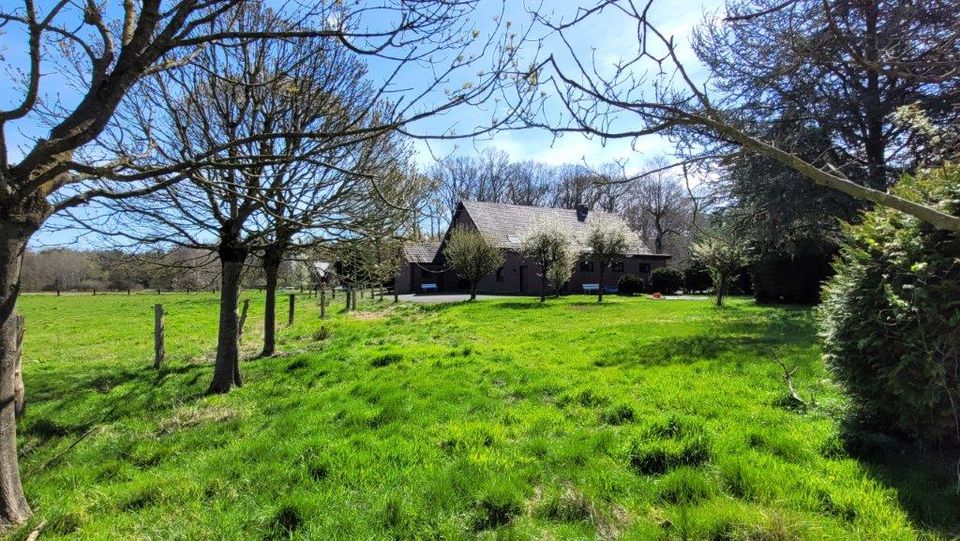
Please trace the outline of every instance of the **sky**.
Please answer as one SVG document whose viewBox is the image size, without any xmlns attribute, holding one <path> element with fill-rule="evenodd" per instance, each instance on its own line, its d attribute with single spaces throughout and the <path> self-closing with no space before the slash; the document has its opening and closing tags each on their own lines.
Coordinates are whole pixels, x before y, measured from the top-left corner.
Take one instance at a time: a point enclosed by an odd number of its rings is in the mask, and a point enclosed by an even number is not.
<svg viewBox="0 0 960 541">
<path fill-rule="evenodd" d="M 636 141 L 618 140 L 605 142 L 570 133 L 558 139 L 548 132 L 532 130 L 515 131 L 505 130 L 475 138 L 452 141 L 421 140 L 413 144 L 417 152 L 415 160 L 421 168 L 427 168 L 440 158 L 451 155 L 471 155 L 490 147 L 507 153 L 514 161 L 532 160 L 550 164 L 583 163 L 593 167 L 612 161 L 624 163 L 629 171 L 638 171 L 649 159 L 671 153 L 670 141 L 655 135 Z M 611 13 L 577 26 L 567 36 L 575 54 L 581 58 L 595 58 L 599 67 L 609 67 L 620 57 L 631 57 L 637 43 L 631 20 Z M 674 36 L 680 56 L 696 81 L 704 81 L 705 74 L 689 47 L 690 34 L 706 14 L 722 9 L 722 0 L 655 0 L 650 19 L 665 34 Z M 494 18 L 504 8 L 504 19 L 511 22 L 511 30 L 520 33 L 529 25 L 529 11 L 533 9 L 555 21 L 568 18 L 580 7 L 592 7 L 595 1 L 540 0 L 480 0 L 479 9 L 470 24 L 483 33 L 495 27 Z M 19 76 L 15 67 L 23 65 L 26 37 L 20 30 L 0 28 L 0 55 L 6 65 L 3 74 L 5 84 L 0 85 L 0 106 L 8 108 L 23 96 L 14 82 Z M 462 106 L 446 114 L 433 116 L 410 127 L 413 132 L 428 135 L 446 133 L 453 128 L 459 133 L 467 133 L 474 127 L 489 124 L 494 105 L 487 104 L 479 108 Z M 30 117 L 7 125 L 5 132 L 11 162 L 16 162 L 33 139 L 43 136 L 48 128 L 39 117 Z M 63 66 L 51 61 L 44 66 L 41 94 L 48 100 L 69 104 L 76 99 L 77 94 L 60 74 Z M 422 66 L 407 66 L 396 83 L 397 95 L 413 95 L 423 82 L 431 79 L 429 69 Z M 34 248 L 73 243 L 73 237 L 47 229 L 36 237 Z M 561 41 L 547 37 L 542 43 L 540 55 L 556 53 L 562 58 L 569 58 Z M 390 72 L 393 64 L 368 59 L 371 79 L 378 80 Z M 470 71 L 464 70 L 448 83 L 455 88 L 476 74 L 472 65 Z M 427 108 L 443 99 L 441 95 L 431 95 L 421 102 Z M 529 49 L 531 44 L 523 44 L 521 51 Z M 543 32 L 535 32 L 534 36 L 543 37 Z"/>
<path fill-rule="evenodd" d="M 612 161 L 624 162 L 629 170 L 638 171 L 648 159 L 671 153 L 672 145 L 665 138 L 654 135 L 635 141 L 620 140 L 606 141 L 577 134 L 567 134 L 559 139 L 549 132 L 533 130 L 516 131 L 506 130 L 472 140 L 420 142 L 417 162 L 426 168 L 437 158 L 452 154 L 470 155 L 489 147 L 508 153 L 513 161 L 532 160 L 555 165 L 574 162 L 595 166 Z M 723 7 L 723 0 L 655 0 L 650 19 L 664 33 L 675 37 L 679 57 L 696 81 L 705 81 L 706 74 L 689 45 L 692 32 L 706 14 L 715 13 Z M 609 67 L 620 57 L 630 57 L 636 46 L 633 20 L 611 14 L 576 27 L 569 33 L 568 40 L 575 48 L 576 55 L 583 60 L 594 54 L 598 65 Z M 489 118 L 489 113 L 464 108 L 457 111 L 456 118 L 438 116 L 421 125 L 421 133 L 439 133 L 453 123 L 466 131 L 470 125 L 483 125 Z M 526 10 L 542 2 L 508 0 L 508 17 L 523 22 Z M 555 19 L 569 17 L 579 3 L 581 7 L 592 6 L 595 2 L 568 2 L 564 0 L 553 0 L 552 4 L 564 7 L 550 11 Z M 548 40 L 544 46 L 545 52 L 557 52 L 564 58 L 569 58 L 561 42 Z"/>
</svg>

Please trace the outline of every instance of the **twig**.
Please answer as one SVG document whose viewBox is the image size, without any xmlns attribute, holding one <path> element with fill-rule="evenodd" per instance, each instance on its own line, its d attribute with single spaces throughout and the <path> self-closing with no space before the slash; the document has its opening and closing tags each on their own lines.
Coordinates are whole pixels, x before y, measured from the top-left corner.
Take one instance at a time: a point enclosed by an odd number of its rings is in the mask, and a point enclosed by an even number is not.
<svg viewBox="0 0 960 541">
<path fill-rule="evenodd" d="M 39 537 L 42 531 L 46 524 L 46 520 L 41 520 L 35 528 L 31 532 L 26 538 L 25 541 L 36 541 Z"/>
<path fill-rule="evenodd" d="M 793 380 L 793 376 L 798 370 L 797 366 L 789 370 L 784 363 L 778 359 L 774 361 L 782 368 L 789 391 L 791 399 L 796 403 L 805 408 L 809 406 L 808 402 L 799 396 L 794 386 Z"/>
</svg>

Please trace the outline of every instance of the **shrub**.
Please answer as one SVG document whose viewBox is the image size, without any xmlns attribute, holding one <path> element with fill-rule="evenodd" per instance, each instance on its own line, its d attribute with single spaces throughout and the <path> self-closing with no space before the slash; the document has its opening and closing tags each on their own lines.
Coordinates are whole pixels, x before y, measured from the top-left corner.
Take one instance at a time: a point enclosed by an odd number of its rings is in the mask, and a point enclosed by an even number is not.
<svg viewBox="0 0 960 541">
<path fill-rule="evenodd" d="M 834 273 L 830 263 L 835 251 L 835 246 L 811 239 L 795 242 L 790 246 L 790 252 L 771 250 L 760 256 L 751 267 L 750 275 L 752 280 L 754 296 L 757 301 L 763 303 L 787 303 L 814 304 L 819 302 L 821 285 Z"/>
<path fill-rule="evenodd" d="M 683 274 L 679 271 L 675 269 L 667 267 L 661 267 L 653 270 L 651 274 L 651 280 L 650 287 L 652 291 L 666 294 L 670 294 L 674 293 L 682 287 L 683 283 Z"/>
<path fill-rule="evenodd" d="M 633 295 L 644 292 L 644 280 L 635 274 L 624 274 L 618 281 L 618 293 L 624 295 Z"/>
<path fill-rule="evenodd" d="M 712 280 L 706 266 L 699 262 L 693 262 L 683 270 L 683 289 L 685 293 L 703 292 L 709 290 L 712 285 Z"/>
<path fill-rule="evenodd" d="M 960 415 L 960 313 L 957 309 L 960 287 L 960 234 L 939 230 L 910 216 L 884 207 L 867 213 L 861 225 L 847 227 L 835 275 L 825 286 L 823 303 L 818 310 L 819 335 L 829 367 L 852 395 L 853 413 L 870 428 L 925 441 L 957 440 L 956 423 Z M 960 166 L 947 166 L 919 178 L 903 178 L 893 191 L 899 195 L 955 215 L 960 213 Z"/>
</svg>

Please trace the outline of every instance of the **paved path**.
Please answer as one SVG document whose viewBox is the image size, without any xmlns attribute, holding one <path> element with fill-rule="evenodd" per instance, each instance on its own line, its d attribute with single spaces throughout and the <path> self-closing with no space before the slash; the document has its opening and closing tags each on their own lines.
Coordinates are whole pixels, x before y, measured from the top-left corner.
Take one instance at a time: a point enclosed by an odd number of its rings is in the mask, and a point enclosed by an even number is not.
<svg viewBox="0 0 960 541">
<path fill-rule="evenodd" d="M 450 303 L 461 302 L 469 300 L 469 294 L 403 294 L 398 296 L 401 301 L 428 304 Z M 499 295 L 481 295 L 477 294 L 477 300 L 505 299 L 514 298 L 532 298 L 528 296 L 521 296 L 515 297 Z"/>
<path fill-rule="evenodd" d="M 461 302 L 469 300 L 469 294 L 403 294 L 398 296 L 401 301 L 425 304 L 436 304 Z M 524 296 L 516 295 L 487 295 L 477 294 L 477 300 L 487 300 L 532 299 L 537 299 L 540 297 L 528 295 Z M 698 295 L 671 295 L 664 296 L 663 300 L 705 300 L 711 298 L 706 296 Z M 592 294 L 590 295 L 580 295 L 585 298 L 594 298 L 597 296 Z M 616 294 L 607 294 L 607 296 L 616 297 Z"/>
</svg>

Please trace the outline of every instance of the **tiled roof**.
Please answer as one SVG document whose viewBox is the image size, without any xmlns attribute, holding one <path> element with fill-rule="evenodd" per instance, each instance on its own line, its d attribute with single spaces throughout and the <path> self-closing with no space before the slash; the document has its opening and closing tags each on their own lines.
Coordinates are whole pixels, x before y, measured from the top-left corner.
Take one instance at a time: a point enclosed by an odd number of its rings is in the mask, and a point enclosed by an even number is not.
<svg viewBox="0 0 960 541">
<path fill-rule="evenodd" d="M 617 214 L 589 210 L 585 220 L 579 221 L 576 210 L 495 203 L 463 201 L 462 204 L 469 217 L 480 232 L 488 236 L 499 248 L 518 250 L 522 239 L 538 224 L 545 221 L 551 221 L 565 228 L 579 246 L 583 249 L 589 226 L 599 220 L 608 220 L 625 223 Z M 637 234 L 627 255 L 652 255 L 653 253 Z"/>
<path fill-rule="evenodd" d="M 432 263 L 440 246 L 439 242 L 433 243 L 425 243 L 409 244 L 404 247 L 404 254 L 408 262 L 413 263 Z"/>
</svg>

